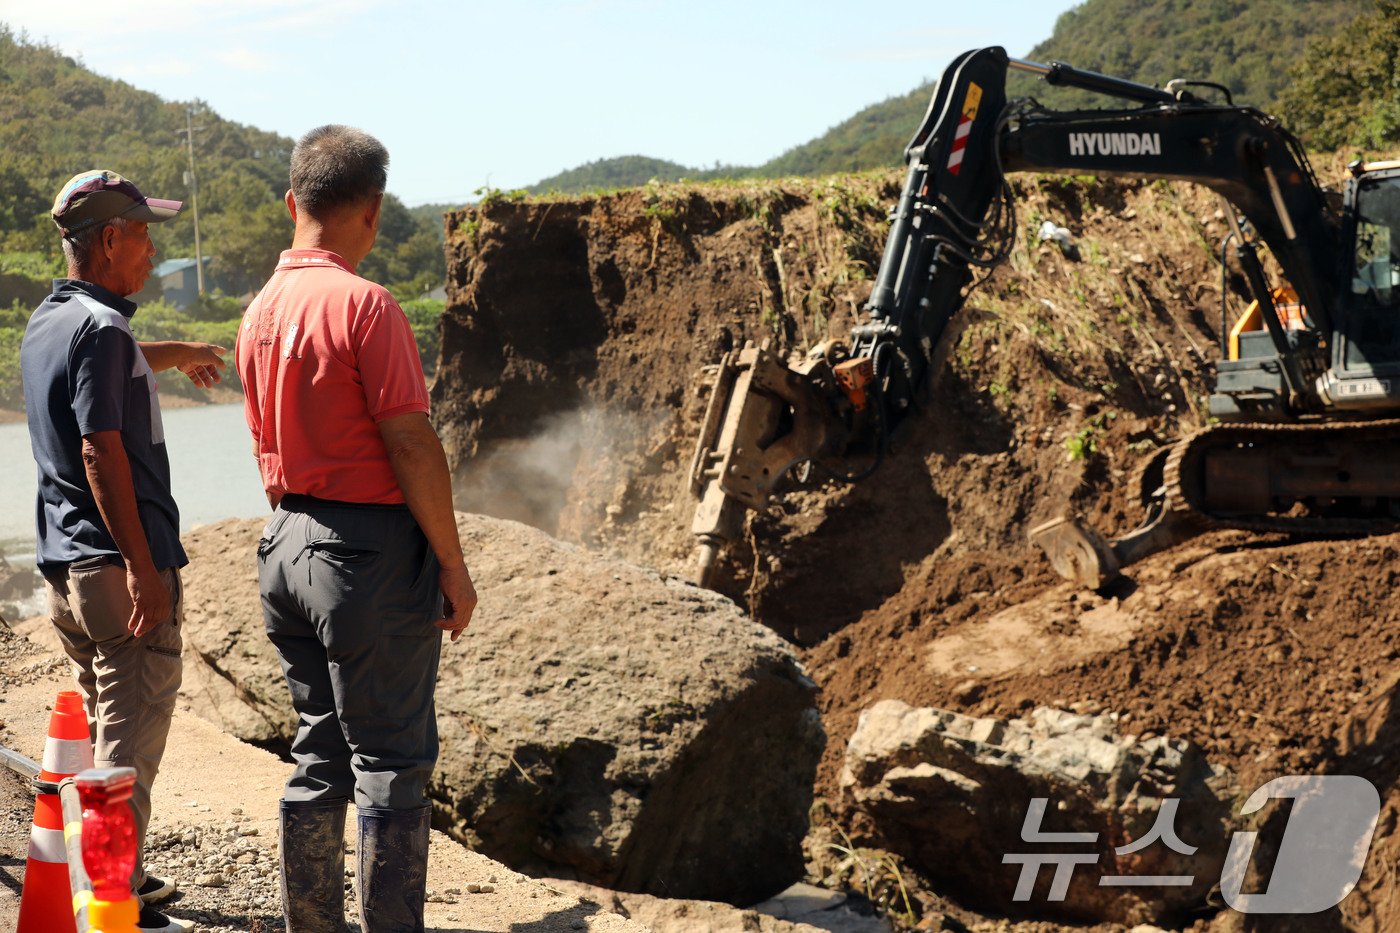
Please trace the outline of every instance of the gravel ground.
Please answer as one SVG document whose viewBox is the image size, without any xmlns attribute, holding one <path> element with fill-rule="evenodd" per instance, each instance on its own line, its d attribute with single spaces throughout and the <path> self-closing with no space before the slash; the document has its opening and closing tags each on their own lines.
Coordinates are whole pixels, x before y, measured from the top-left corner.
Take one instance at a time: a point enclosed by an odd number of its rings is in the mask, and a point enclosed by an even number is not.
<svg viewBox="0 0 1400 933">
<path fill-rule="evenodd" d="M 198 921 L 201 929 L 214 933 L 281 928 L 281 914 L 275 841 L 261 837 L 259 827 L 250 825 L 251 819 L 235 809 L 231 819 L 205 823 L 178 823 L 175 828 L 154 833 L 148 841 L 148 870 L 162 877 L 175 878 L 181 890 L 163 906 L 171 915 Z"/>
<path fill-rule="evenodd" d="M 281 904 L 278 883 L 278 861 L 275 838 L 267 838 L 240 808 L 234 808 L 231 819 L 207 823 L 180 823 L 176 828 L 154 834 L 149 841 L 148 869 L 161 876 L 176 878 L 181 890 L 165 904 L 171 915 L 198 921 L 203 931 L 222 933 L 281 929 Z M 492 874 L 483 882 L 464 884 L 462 888 L 429 889 L 426 901 L 432 904 L 457 904 L 474 894 L 489 894 L 496 890 L 497 875 Z M 345 846 L 347 867 L 346 912 L 353 918 L 358 912 L 354 879 L 355 847 L 348 840 Z M 459 918 L 448 915 L 449 922 Z"/>
</svg>

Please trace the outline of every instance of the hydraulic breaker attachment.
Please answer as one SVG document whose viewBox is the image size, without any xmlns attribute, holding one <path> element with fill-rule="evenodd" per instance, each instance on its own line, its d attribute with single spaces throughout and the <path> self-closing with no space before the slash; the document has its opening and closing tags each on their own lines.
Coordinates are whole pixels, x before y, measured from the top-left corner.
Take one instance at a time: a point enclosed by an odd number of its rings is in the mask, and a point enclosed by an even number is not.
<svg viewBox="0 0 1400 933">
<path fill-rule="evenodd" d="M 795 368 L 784 365 L 765 342 L 760 346 L 749 345 L 726 354 L 715 373 L 712 391 L 689 474 L 692 492 L 699 499 L 691 529 L 697 537 L 698 584 L 708 587 L 718 551 L 738 534 L 744 508 L 762 509 L 781 477 L 794 465 L 822 454 L 840 437 L 840 418 L 833 411 L 829 393 L 817 381 L 829 374 L 829 364 L 823 356 L 810 356 Z"/>
</svg>

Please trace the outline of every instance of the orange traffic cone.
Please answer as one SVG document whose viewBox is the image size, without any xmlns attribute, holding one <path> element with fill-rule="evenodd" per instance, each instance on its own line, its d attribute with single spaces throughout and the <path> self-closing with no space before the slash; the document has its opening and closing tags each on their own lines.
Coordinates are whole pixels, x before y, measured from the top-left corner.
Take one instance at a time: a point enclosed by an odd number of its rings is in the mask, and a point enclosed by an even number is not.
<svg viewBox="0 0 1400 933">
<path fill-rule="evenodd" d="M 55 794 L 41 794 L 37 797 L 16 933 L 77 933 L 66 858 L 63 821 L 59 796 Z M 76 691 L 59 692 L 50 722 L 39 779 L 55 783 L 93 766 L 93 756 L 87 717 L 81 697 Z"/>
</svg>

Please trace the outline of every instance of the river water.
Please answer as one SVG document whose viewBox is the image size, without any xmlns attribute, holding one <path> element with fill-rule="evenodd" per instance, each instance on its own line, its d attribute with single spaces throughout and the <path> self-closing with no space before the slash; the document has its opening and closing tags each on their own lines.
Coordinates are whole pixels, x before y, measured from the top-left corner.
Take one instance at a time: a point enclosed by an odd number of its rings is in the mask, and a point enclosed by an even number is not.
<svg viewBox="0 0 1400 933">
<path fill-rule="evenodd" d="M 180 509 L 181 530 L 231 517 L 253 517 L 267 515 L 269 510 L 251 453 L 251 443 L 240 403 L 169 409 L 162 412 L 171 467 L 174 497 Z M 26 425 L 22 423 L 0 424 L 0 550 L 12 563 L 34 564 L 36 472 Z"/>
</svg>

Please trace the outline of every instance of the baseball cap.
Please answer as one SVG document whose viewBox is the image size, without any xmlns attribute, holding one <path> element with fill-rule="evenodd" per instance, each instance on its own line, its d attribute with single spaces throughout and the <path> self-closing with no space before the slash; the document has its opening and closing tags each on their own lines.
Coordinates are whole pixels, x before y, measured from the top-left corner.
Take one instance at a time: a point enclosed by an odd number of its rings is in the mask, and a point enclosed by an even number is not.
<svg viewBox="0 0 1400 933">
<path fill-rule="evenodd" d="M 166 221 L 176 216 L 183 206 L 181 201 L 146 198 L 136 186 L 115 172 L 104 170 L 94 170 L 77 174 L 63 186 L 55 200 L 51 213 L 53 220 L 65 237 L 119 216 L 147 223 Z"/>
</svg>

